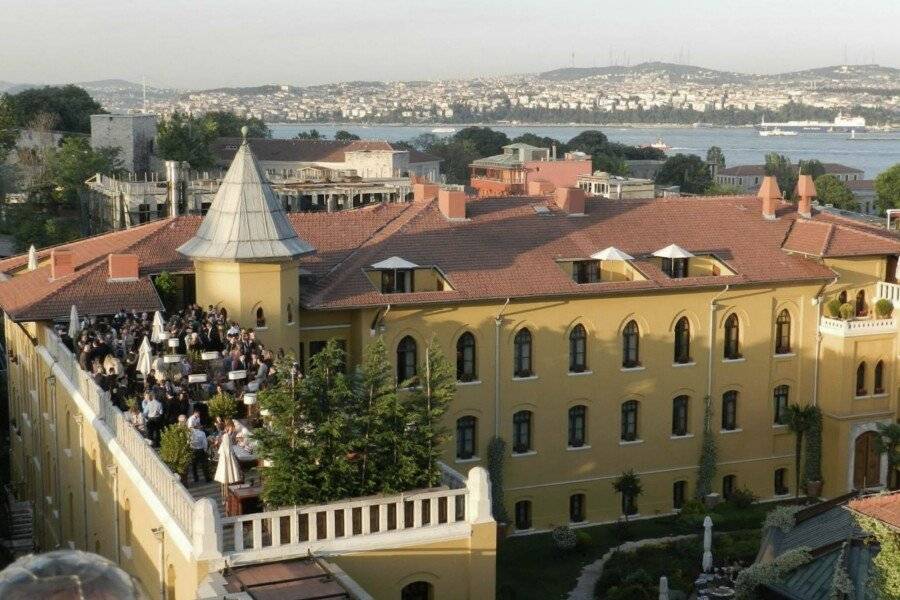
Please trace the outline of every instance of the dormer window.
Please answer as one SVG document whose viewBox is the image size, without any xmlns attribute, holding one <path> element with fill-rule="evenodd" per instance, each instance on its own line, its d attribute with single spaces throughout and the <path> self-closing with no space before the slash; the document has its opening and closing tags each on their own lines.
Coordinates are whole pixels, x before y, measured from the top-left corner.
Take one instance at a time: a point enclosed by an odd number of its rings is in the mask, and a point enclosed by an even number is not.
<svg viewBox="0 0 900 600">
<path fill-rule="evenodd" d="M 660 266 L 662 271 L 672 278 L 683 278 L 688 277 L 689 271 L 689 259 L 694 257 L 693 254 L 674 244 L 672 244 L 664 248 L 653 253 L 653 256 L 661 258 L 661 262 Z"/>
<path fill-rule="evenodd" d="M 601 280 L 600 265 L 600 260 L 579 260 L 573 262 L 573 269 L 572 273 L 573 279 L 577 284 L 594 283 Z"/>
<path fill-rule="evenodd" d="M 409 293 L 415 291 L 415 269 L 419 266 L 414 263 L 395 256 L 371 265 L 372 269 L 380 273 L 380 290 L 382 294 L 405 293 Z"/>
</svg>

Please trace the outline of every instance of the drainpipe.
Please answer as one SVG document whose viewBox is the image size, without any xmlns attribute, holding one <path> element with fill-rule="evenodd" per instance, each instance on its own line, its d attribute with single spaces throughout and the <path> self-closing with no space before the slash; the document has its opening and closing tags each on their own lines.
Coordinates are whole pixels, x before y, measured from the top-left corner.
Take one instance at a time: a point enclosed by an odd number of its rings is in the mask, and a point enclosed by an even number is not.
<svg viewBox="0 0 900 600">
<path fill-rule="evenodd" d="M 508 297 L 495 318 L 495 358 L 494 362 L 495 378 L 495 388 L 494 392 L 495 410 L 495 420 L 494 427 L 495 437 L 500 437 L 500 332 L 503 320 L 503 314 L 511 301 Z"/>
<path fill-rule="evenodd" d="M 708 365 L 707 388 L 706 398 L 707 406 L 710 404 L 712 391 L 713 365 L 715 346 L 715 323 L 714 319 L 717 300 L 730 290 L 730 283 L 710 300 L 709 309 L 709 352 Z"/>
<path fill-rule="evenodd" d="M 822 287 L 814 298 L 814 301 L 817 307 L 816 341 L 814 359 L 814 377 L 812 393 L 812 405 L 817 407 L 818 378 L 820 353 L 822 336 L 820 329 L 822 318 L 822 306 L 823 294 L 827 284 Z M 835 285 L 839 278 L 835 276 L 830 285 Z"/>
<path fill-rule="evenodd" d="M 118 490 L 117 465 L 113 464 L 106 467 L 112 478 L 113 506 L 115 512 L 114 527 L 115 551 L 117 564 L 121 566 L 120 520 L 119 502 Z"/>
<path fill-rule="evenodd" d="M 83 422 L 84 418 L 82 414 L 76 414 L 72 416 L 78 427 L 79 438 L 80 470 L 80 478 L 82 482 L 83 542 L 83 551 L 90 552 L 88 542 L 88 496 L 85 466 L 85 450 L 83 428 Z"/>
<path fill-rule="evenodd" d="M 166 600 L 166 590 L 165 579 L 166 575 L 165 560 L 165 530 L 163 526 L 151 529 L 153 534 L 160 543 L 159 546 L 159 558 L 160 572 L 159 576 L 160 594 L 161 600 Z"/>
</svg>

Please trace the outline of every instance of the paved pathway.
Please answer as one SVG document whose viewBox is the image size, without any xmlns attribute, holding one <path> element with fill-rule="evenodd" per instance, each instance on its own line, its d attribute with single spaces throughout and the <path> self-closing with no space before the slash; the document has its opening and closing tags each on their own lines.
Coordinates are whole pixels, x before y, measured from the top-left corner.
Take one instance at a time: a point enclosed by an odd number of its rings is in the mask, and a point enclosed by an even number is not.
<svg viewBox="0 0 900 600">
<path fill-rule="evenodd" d="M 626 542 L 609 550 L 599 559 L 589 564 L 584 567 L 575 587 L 568 595 L 568 600 L 593 600 L 595 586 L 602 573 L 604 565 L 616 551 L 629 552 L 643 546 L 652 545 L 660 545 L 679 540 L 700 537 L 696 534 L 683 535 L 657 538 L 651 538 Z"/>
</svg>

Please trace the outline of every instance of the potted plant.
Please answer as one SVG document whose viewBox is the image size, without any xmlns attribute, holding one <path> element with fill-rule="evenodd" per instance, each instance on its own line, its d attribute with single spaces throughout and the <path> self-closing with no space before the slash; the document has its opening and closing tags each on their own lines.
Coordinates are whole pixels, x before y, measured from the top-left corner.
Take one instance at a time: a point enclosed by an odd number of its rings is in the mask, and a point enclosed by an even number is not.
<svg viewBox="0 0 900 600">
<path fill-rule="evenodd" d="M 162 461 L 177 475 L 183 480 L 192 461 L 192 450 L 190 446 L 190 433 L 186 427 L 174 424 L 165 428 L 161 434 L 159 455 Z"/>
<path fill-rule="evenodd" d="M 876 441 L 876 449 L 881 454 L 886 454 L 888 464 L 887 485 L 888 489 L 892 490 L 897 489 L 900 485 L 899 479 L 897 471 L 900 466 L 900 424 L 896 423 L 890 423 L 886 424 L 878 424 L 878 437 Z"/>
<path fill-rule="evenodd" d="M 891 300 L 885 298 L 881 298 L 875 302 L 875 310 L 878 317 L 883 318 L 888 318 L 892 316 L 894 306 Z"/>
<path fill-rule="evenodd" d="M 622 508 L 626 523 L 628 520 L 628 516 L 638 513 L 637 502 L 637 498 L 644 492 L 638 475 L 632 469 L 624 472 L 612 482 L 614 490 L 622 496 Z"/>
<path fill-rule="evenodd" d="M 854 305 L 850 303 L 841 304 L 839 310 L 840 318 L 844 320 L 849 320 L 853 318 L 856 311 Z"/>
<path fill-rule="evenodd" d="M 833 298 L 827 302 L 826 307 L 828 315 L 833 318 L 840 318 L 840 308 L 842 304 L 838 298 Z"/>
<path fill-rule="evenodd" d="M 225 393 L 220 393 L 211 397 L 208 402 L 209 416 L 214 419 L 218 418 L 224 421 L 235 417 L 238 412 L 237 400 L 232 395 Z"/>
</svg>

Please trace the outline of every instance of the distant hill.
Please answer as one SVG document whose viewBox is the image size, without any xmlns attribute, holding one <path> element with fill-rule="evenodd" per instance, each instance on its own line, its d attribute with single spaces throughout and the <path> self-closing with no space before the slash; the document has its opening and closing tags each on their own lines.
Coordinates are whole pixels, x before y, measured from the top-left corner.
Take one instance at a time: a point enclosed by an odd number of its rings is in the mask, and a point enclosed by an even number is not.
<svg viewBox="0 0 900 600">
<path fill-rule="evenodd" d="M 900 69 L 874 64 L 866 65 L 840 65 L 816 68 L 799 71 L 783 73 L 773 76 L 779 79 L 834 79 L 838 80 L 845 79 L 854 79 L 874 77 L 900 78 Z"/>
<path fill-rule="evenodd" d="M 142 85 L 140 84 L 121 79 L 105 79 L 96 81 L 78 82 L 74 84 L 88 90 L 100 90 L 127 89 L 136 91 L 141 89 Z"/>
</svg>

